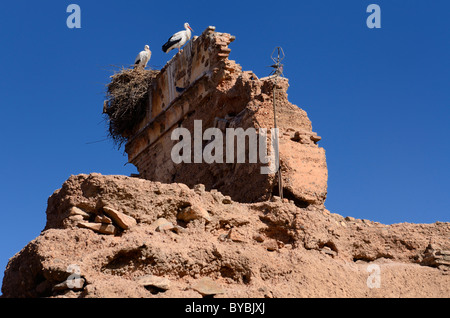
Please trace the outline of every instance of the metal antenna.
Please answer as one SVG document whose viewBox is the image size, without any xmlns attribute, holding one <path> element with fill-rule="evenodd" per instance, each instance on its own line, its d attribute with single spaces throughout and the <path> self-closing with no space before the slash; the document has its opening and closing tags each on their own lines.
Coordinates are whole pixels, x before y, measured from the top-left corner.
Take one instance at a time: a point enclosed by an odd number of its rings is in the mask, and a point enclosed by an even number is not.
<svg viewBox="0 0 450 318">
<path fill-rule="evenodd" d="M 273 94 L 273 99 L 274 121 L 274 129 L 278 129 L 277 125 L 276 98 L 277 85 L 279 77 L 282 76 L 284 77 L 283 72 L 283 67 L 284 65 L 280 63 L 285 57 L 284 50 L 280 47 L 276 47 L 272 53 L 271 57 L 275 64 L 269 66 L 274 69 L 270 75 L 272 75 L 274 79 Z M 283 183 L 282 179 L 281 166 L 279 163 L 279 147 L 277 144 L 277 149 L 278 153 L 276 157 L 278 161 L 278 172 L 277 170 L 278 178 L 279 194 L 281 199 L 283 199 Z M 278 140 L 275 141 L 278 143 Z"/>
<path fill-rule="evenodd" d="M 270 75 L 275 75 L 277 80 L 280 75 L 284 77 L 283 70 L 283 66 L 285 65 L 281 64 L 281 62 L 285 57 L 284 50 L 280 47 L 276 47 L 272 53 L 271 58 L 275 64 L 268 66 L 274 69 Z"/>
</svg>

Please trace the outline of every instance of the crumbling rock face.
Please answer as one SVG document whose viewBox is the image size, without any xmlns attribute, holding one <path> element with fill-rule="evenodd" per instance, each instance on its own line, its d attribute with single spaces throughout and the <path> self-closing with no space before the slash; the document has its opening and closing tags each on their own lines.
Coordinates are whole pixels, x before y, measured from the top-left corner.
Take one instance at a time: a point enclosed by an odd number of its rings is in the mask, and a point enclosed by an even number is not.
<svg viewBox="0 0 450 318">
<path fill-rule="evenodd" d="M 190 188 L 182 184 L 166 184 L 122 176 L 106 176 L 93 174 L 72 176 L 48 199 L 47 224 L 42 234 L 11 259 L 6 269 L 2 289 L 4 297 L 212 297 L 448 297 L 450 293 L 450 280 L 448 259 L 450 223 L 384 225 L 376 222 L 343 217 L 313 205 L 301 209 L 291 201 L 274 197 L 273 201 L 248 204 L 237 203 L 216 190 L 208 191 L 200 184 Z M 381 278 L 381 288 L 370 288 L 368 265 L 379 265 Z M 96 225 L 115 227 L 111 232 L 97 230 Z"/>
</svg>

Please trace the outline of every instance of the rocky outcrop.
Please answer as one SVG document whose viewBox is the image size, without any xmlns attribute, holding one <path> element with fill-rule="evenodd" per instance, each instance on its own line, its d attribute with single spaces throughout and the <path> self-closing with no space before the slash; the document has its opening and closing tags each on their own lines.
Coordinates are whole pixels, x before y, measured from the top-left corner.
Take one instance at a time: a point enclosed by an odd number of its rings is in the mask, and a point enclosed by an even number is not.
<svg viewBox="0 0 450 318">
<path fill-rule="evenodd" d="M 106 176 L 93 174 L 72 176 L 48 199 L 47 226 L 42 234 L 11 259 L 6 269 L 2 289 L 4 297 L 263 297 L 447 297 L 450 292 L 450 277 L 446 260 L 450 246 L 450 223 L 385 225 L 367 220 L 360 220 L 331 213 L 324 208 L 311 205 L 302 209 L 290 201 L 274 197 L 272 201 L 246 204 L 234 202 L 218 191 L 206 191 L 203 184 L 190 188 L 183 184 L 166 184 L 122 176 Z M 379 265 L 381 288 L 371 288 L 369 265 Z M 115 227 L 114 233 L 103 233 L 95 227 L 86 227 L 84 223 Z M 117 216 L 130 223 L 126 228 Z M 115 210 L 114 216 L 106 211 Z"/>
</svg>

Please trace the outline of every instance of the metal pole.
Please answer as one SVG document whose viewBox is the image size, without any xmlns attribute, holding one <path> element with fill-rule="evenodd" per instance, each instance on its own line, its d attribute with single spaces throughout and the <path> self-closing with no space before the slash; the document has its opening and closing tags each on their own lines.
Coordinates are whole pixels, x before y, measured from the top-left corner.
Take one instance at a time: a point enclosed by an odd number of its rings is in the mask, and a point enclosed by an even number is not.
<svg viewBox="0 0 450 318">
<path fill-rule="evenodd" d="M 277 138 L 276 143 L 277 141 L 278 145 L 277 149 L 278 153 L 276 158 L 278 158 L 278 169 L 277 173 L 278 175 L 278 179 L 279 195 L 282 200 L 283 198 L 283 183 L 282 179 L 281 166 L 279 163 L 279 157 L 280 159 L 279 152 L 279 142 Z M 273 100 L 274 118 L 274 128 L 277 129 L 276 108 L 276 90 L 278 75 L 275 80 L 275 83 L 273 87 Z"/>
<path fill-rule="evenodd" d="M 272 54 L 272 60 L 276 63 L 272 66 L 274 69 L 275 80 L 273 88 L 273 99 L 274 121 L 274 128 L 278 130 L 277 122 L 276 113 L 277 115 L 276 108 L 276 96 L 278 79 L 283 70 L 283 65 L 279 63 L 284 59 L 284 53 L 281 47 L 276 47 Z M 277 151 L 278 153 L 276 158 L 278 158 L 278 169 L 277 173 L 278 175 L 278 179 L 279 195 L 282 200 L 283 198 L 283 183 L 281 170 L 281 166 L 279 163 L 279 142 L 277 138 L 276 142 L 278 143 Z M 277 55 L 275 58 L 274 55 L 275 51 L 277 51 Z"/>
</svg>

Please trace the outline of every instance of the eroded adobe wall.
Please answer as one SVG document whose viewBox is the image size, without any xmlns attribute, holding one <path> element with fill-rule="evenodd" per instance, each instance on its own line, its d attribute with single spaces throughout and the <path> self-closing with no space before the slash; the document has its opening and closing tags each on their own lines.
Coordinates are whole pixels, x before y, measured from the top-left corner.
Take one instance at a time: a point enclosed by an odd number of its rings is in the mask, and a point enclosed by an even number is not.
<svg viewBox="0 0 450 318">
<path fill-rule="evenodd" d="M 224 133 L 227 128 L 266 128 L 270 131 L 273 126 L 273 79 L 269 77 L 260 79 L 252 72 L 242 70 L 238 64 L 228 59 L 230 51 L 228 46 L 235 38 L 229 34 L 215 32 L 213 28 L 208 28 L 202 35 L 194 39 L 162 69 L 160 74 L 150 89 L 149 111 L 146 119 L 137 126 L 135 135 L 129 141 L 126 147 L 130 162 L 136 166 L 142 178 L 167 183 L 184 183 L 191 187 L 197 184 L 204 184 L 207 190 L 216 189 L 240 202 L 254 202 L 268 199 L 278 191 L 277 179 L 275 175 L 267 175 L 261 174 L 262 163 L 187 163 L 175 164 L 171 157 L 172 148 L 179 141 L 171 141 L 171 135 L 174 129 L 181 127 L 188 129 L 193 136 L 195 120 L 201 120 L 203 131 L 211 127 L 220 128 Z M 278 110 L 277 119 L 280 130 L 280 157 L 285 195 L 300 205 L 323 204 L 326 198 L 328 176 L 324 149 L 316 145 L 320 138 L 312 130 L 312 126 L 305 111 L 289 102 L 287 97 L 288 79 L 280 79 L 277 86 L 276 97 Z M 209 142 L 203 141 L 204 148 Z"/>
</svg>

